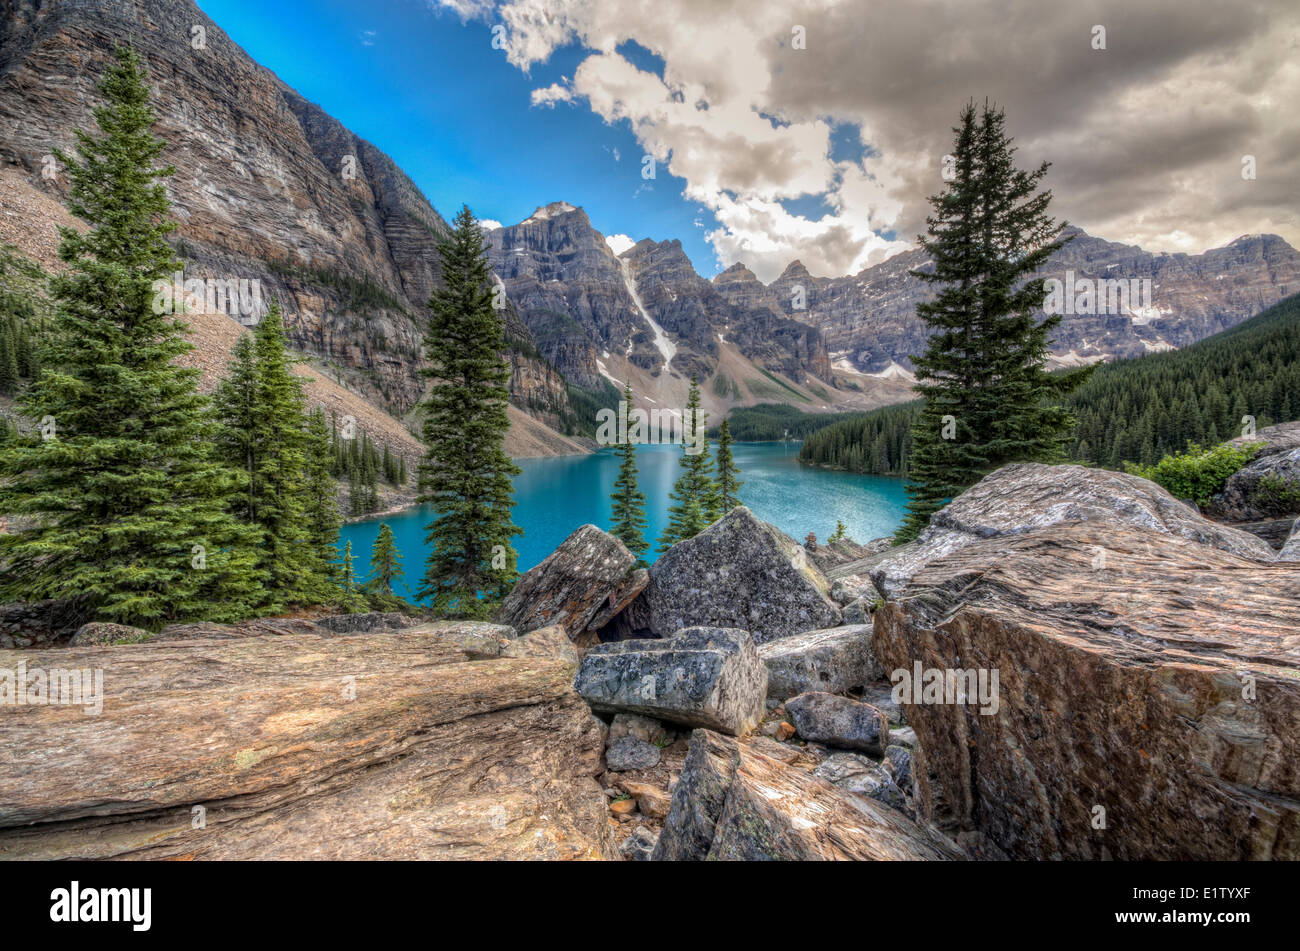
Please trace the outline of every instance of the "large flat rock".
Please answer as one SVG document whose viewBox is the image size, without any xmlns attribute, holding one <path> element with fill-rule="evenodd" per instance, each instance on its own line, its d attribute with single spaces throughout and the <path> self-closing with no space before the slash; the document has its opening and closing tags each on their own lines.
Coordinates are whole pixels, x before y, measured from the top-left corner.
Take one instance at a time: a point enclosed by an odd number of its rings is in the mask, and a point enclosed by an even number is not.
<svg viewBox="0 0 1300 951">
<path fill-rule="evenodd" d="M 740 735 L 754 728 L 763 716 L 767 691 L 767 672 L 749 635 L 743 630 L 699 627 L 682 630 L 670 638 L 629 640 L 601 644 L 586 650 L 575 680 L 576 689 L 598 713 L 635 713 L 687 726 L 702 727 Z"/>
<path fill-rule="evenodd" d="M 635 558 L 618 539 L 593 525 L 584 525 L 575 531 L 548 557 L 520 577 L 497 611 L 494 621 L 512 626 L 522 633 L 553 625 L 560 625 L 571 638 L 577 638 L 601 609 L 620 588 L 635 562 Z"/>
<path fill-rule="evenodd" d="M 910 702 L 904 706 L 928 766 L 916 775 L 921 801 L 934 819 L 983 834 L 1013 857 L 1141 860 L 1300 859 L 1300 588 L 1300 567 L 1261 563 L 1175 533 L 1099 520 L 1048 525 L 1022 534 L 976 540 L 918 569 L 904 590 L 875 614 L 875 647 L 885 669 L 998 672 L 998 703 Z"/>
<path fill-rule="evenodd" d="M 570 685 L 571 667 L 563 661 L 540 657 L 476 661 L 436 632 L 407 631 L 352 637 L 292 635 L 0 653 L 0 668 L 103 670 L 103 704 L 98 716 L 68 705 L 0 705 L 0 858 L 395 859 L 559 859 L 616 857 L 597 781 L 602 750 L 601 729 Z"/>
<path fill-rule="evenodd" d="M 898 812 L 842 789 L 802 769 L 765 756 L 746 743 L 705 730 L 696 730 L 653 856 L 655 860 L 867 860 L 935 860 L 953 858 L 955 854 Z"/>
<path fill-rule="evenodd" d="M 1055 466 L 1026 463 L 1006 466 L 990 474 L 933 515 L 930 525 L 913 541 L 855 564 L 856 574 L 867 574 L 884 597 L 895 597 L 923 567 L 981 539 L 1015 537 L 1055 525 L 1082 523 L 1137 528 L 1149 533 L 1184 538 L 1255 561 L 1272 562 L 1276 553 L 1261 539 L 1249 533 L 1212 522 L 1156 484 L 1133 475 L 1070 465 Z"/>
<path fill-rule="evenodd" d="M 829 583 L 808 557 L 804 548 L 742 506 L 737 508 L 693 538 L 676 543 L 651 566 L 649 585 L 642 596 L 651 632 L 665 637 L 685 627 L 712 626 L 748 630 L 757 644 L 813 629 L 838 625 L 841 618 L 839 607 L 829 598 Z"/>
</svg>

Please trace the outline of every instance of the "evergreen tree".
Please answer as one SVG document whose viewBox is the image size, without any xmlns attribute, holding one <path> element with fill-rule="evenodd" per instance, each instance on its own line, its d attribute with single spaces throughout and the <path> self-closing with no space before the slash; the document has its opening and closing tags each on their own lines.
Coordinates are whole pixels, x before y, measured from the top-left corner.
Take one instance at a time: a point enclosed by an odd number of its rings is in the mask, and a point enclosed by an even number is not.
<svg viewBox="0 0 1300 951">
<path fill-rule="evenodd" d="M 240 473 L 216 461 L 208 401 L 197 392 L 198 370 L 179 367 L 174 359 L 191 350 L 183 323 L 157 305 L 152 285 L 180 266 L 163 236 L 172 228 L 162 178 L 172 171 L 153 167 L 164 146 L 150 131 L 157 118 L 148 103 L 147 73 L 135 52 L 119 48 L 99 88 L 105 100 L 93 113 L 103 138 L 76 131 L 79 160 L 57 152 L 71 179 L 69 209 L 90 226 L 86 232 L 61 227 L 60 259 L 68 266 L 51 284 L 58 307 L 41 339 L 41 363 L 49 369 L 23 395 L 25 414 L 48 421 L 45 438 L 9 444 L 0 456 L 0 511 L 31 518 L 21 529 L 0 536 L 0 560 L 5 561 L 0 600 L 78 599 L 94 618 L 155 628 L 169 622 L 194 619 L 229 620 L 248 615 L 260 600 L 251 533 L 228 510 L 228 501 L 242 490 Z"/>
<path fill-rule="evenodd" d="M 257 525 L 257 501 L 255 491 L 255 478 L 258 468 L 257 421 L 257 369 L 252 335 L 242 333 L 232 349 L 225 376 L 218 385 L 213 398 L 215 414 L 222 424 L 217 434 L 217 444 L 226 462 L 244 472 L 244 490 L 232 506 L 243 521 L 251 525 Z"/>
<path fill-rule="evenodd" d="M 637 476 L 636 447 L 630 436 L 629 416 L 632 404 L 632 394 L 630 383 L 625 382 L 619 426 L 626 437 L 618 444 L 619 469 L 611 496 L 613 524 L 610 533 L 621 540 L 631 553 L 639 558 L 650 547 L 643 534 L 648 524 L 645 513 L 645 494 L 639 490 Z"/>
<path fill-rule="evenodd" d="M 734 462 L 732 447 L 732 438 L 728 421 L 724 419 L 720 427 L 716 463 L 716 492 L 714 496 L 716 503 L 710 514 L 710 521 L 722 517 L 741 504 L 738 492 L 743 483 L 737 479 L 739 471 Z"/>
<path fill-rule="evenodd" d="M 404 574 L 401 565 L 401 556 L 395 544 L 393 532 L 387 523 L 381 523 L 380 529 L 372 549 L 370 564 L 370 577 L 367 583 L 369 592 L 379 595 L 394 597 L 393 585 L 396 580 L 403 578 Z"/>
<path fill-rule="evenodd" d="M 1031 278 L 1064 243 L 1059 237 L 1061 226 L 1046 214 L 1052 192 L 1037 190 L 1049 166 L 1045 162 L 1032 172 L 1016 169 L 1002 111 L 986 104 L 979 113 L 972 102 L 962 112 L 953 154 L 955 176 L 945 191 L 930 199 L 935 212 L 927 219 L 930 236 L 919 238 L 934 266 L 911 274 L 940 288 L 935 300 L 917 305 L 917 313 L 933 330 L 925 355 L 914 359 L 923 406 L 913 431 L 908 514 L 896 537 L 899 542 L 914 538 L 928 523 L 933 512 L 988 473 L 1012 461 L 1061 461 L 1075 421 L 1056 401 L 1087 378 L 1093 367 L 1050 376 L 1045 369 L 1050 332 L 1060 321 L 1059 314 L 1036 323 L 1034 315 L 1045 299 L 1043 278 Z"/>
<path fill-rule="evenodd" d="M 17 335 L 15 325 L 8 320 L 0 321 L 0 395 L 13 395 L 17 390 L 19 379 L 19 369 L 17 355 Z"/>
<path fill-rule="evenodd" d="M 485 615 L 491 607 L 479 601 L 480 592 L 491 602 L 502 599 L 517 575 L 517 556 L 510 539 L 522 531 L 512 523 L 513 489 L 510 477 L 520 471 L 505 453 L 503 441 L 509 425 L 507 413 L 509 366 L 501 354 L 505 347 L 502 319 L 493 306 L 493 289 L 480 226 L 467 207 L 463 207 L 448 238 L 439 244 L 444 284 L 430 299 L 431 318 L 425 344 L 428 366 L 424 372 L 435 381 L 424 403 L 423 440 L 428 448 L 419 470 L 420 502 L 431 504 L 438 515 L 427 527 L 426 541 L 430 549 L 419 594 L 445 615 L 467 617 Z"/>
<path fill-rule="evenodd" d="M 323 411 L 318 408 L 309 415 L 307 426 L 304 505 L 307 531 L 306 535 L 312 575 L 318 580 L 312 601 L 326 603 L 336 601 L 339 593 L 339 577 L 337 540 L 341 522 L 338 505 L 336 484 L 330 470 L 332 458 L 328 429 Z"/>
<path fill-rule="evenodd" d="M 279 302 L 273 300 L 268 312 L 250 339 L 246 336 L 236 344 L 226 380 L 219 387 L 215 403 L 225 431 L 222 439 L 230 464 L 243 466 L 249 480 L 241 515 L 262 532 L 258 566 L 269 596 L 264 609 L 276 608 L 285 603 L 310 603 L 329 594 L 330 575 L 309 525 L 308 433 L 303 380 L 291 370 L 297 361 L 288 351 Z"/>
<path fill-rule="evenodd" d="M 707 417 L 700 407 L 700 392 L 696 381 L 692 379 L 687 405 L 683 418 L 683 425 L 686 438 L 679 464 L 682 470 L 670 495 L 675 504 L 669 507 L 669 523 L 660 538 L 659 552 L 665 551 L 678 541 L 693 537 L 711 523 L 710 513 L 717 508 L 717 487 L 713 478 L 713 466 L 706 437 Z"/>
</svg>

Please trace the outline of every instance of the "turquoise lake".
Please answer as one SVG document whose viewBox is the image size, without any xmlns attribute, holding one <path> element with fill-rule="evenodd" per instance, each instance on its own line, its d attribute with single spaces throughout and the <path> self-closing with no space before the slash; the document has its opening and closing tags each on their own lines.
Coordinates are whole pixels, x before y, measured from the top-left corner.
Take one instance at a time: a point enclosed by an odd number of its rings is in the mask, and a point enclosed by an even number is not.
<svg viewBox="0 0 1300 951">
<path fill-rule="evenodd" d="M 735 443 L 732 448 L 742 482 L 740 498 L 760 519 L 772 523 L 799 541 L 812 531 L 823 541 L 834 531 L 837 519 L 843 521 L 852 539 L 864 541 L 892 533 L 901 522 L 907 500 L 901 479 L 827 471 L 798 464 L 799 442 Z M 523 471 L 514 479 L 516 504 L 512 519 L 526 532 L 514 540 L 521 572 L 538 564 L 578 527 L 589 522 L 608 530 L 611 512 L 610 494 L 617 471 L 617 458 L 610 449 L 588 455 L 515 460 Z M 367 575 L 370 551 L 382 521 L 389 523 L 402 556 L 409 597 L 423 571 L 425 526 L 432 518 L 432 508 L 425 506 L 376 519 L 346 524 L 340 532 L 340 546 L 351 540 L 358 578 Z M 667 522 L 668 494 L 680 471 L 681 447 L 673 445 L 638 446 L 639 487 L 647 495 L 648 540 L 652 547 L 643 557 L 654 560 L 658 537 Z"/>
</svg>

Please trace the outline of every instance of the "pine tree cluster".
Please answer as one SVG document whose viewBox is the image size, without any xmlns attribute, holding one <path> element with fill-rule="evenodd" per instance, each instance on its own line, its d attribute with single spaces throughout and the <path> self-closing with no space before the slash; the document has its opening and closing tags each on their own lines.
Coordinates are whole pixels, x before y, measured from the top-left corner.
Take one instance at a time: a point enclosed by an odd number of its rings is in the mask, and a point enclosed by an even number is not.
<svg viewBox="0 0 1300 951">
<path fill-rule="evenodd" d="M 405 459 L 400 453 L 393 453 L 387 443 L 383 444 L 382 453 L 365 431 L 348 439 L 336 415 L 332 413 L 330 439 L 331 474 L 337 478 L 346 478 L 349 486 L 348 503 L 350 516 L 363 516 L 379 510 L 381 504 L 378 488 L 380 478 L 394 487 L 406 484 L 407 472 Z"/>
</svg>

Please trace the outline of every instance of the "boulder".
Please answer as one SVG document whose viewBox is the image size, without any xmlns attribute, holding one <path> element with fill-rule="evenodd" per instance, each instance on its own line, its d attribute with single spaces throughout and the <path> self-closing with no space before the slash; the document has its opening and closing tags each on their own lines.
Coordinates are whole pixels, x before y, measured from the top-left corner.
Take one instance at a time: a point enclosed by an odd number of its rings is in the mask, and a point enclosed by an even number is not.
<svg viewBox="0 0 1300 951">
<path fill-rule="evenodd" d="M 796 766 L 790 766 L 757 752 L 743 742 L 706 730 L 696 730 L 654 853 L 654 860 L 941 860 L 959 856 L 895 810 L 847 792 Z"/>
<path fill-rule="evenodd" d="M 577 637 L 622 583 L 635 562 L 635 558 L 618 539 L 589 523 L 577 529 L 560 546 L 538 565 L 521 576 L 496 612 L 495 621 L 513 626 L 523 633 L 554 624 L 562 626 L 570 638 Z"/>
<path fill-rule="evenodd" d="M 1293 524 L 1288 537 L 1277 556 L 1277 562 L 1300 562 L 1300 517 Z"/>
<path fill-rule="evenodd" d="M 695 627 L 663 639 L 623 641 L 598 645 L 585 652 L 574 686 L 597 713 L 633 712 L 687 726 L 702 726 L 738 735 L 754 728 L 763 717 L 767 678 L 766 670 L 749 635 L 743 630 Z"/>
<path fill-rule="evenodd" d="M 794 726 L 798 736 L 807 741 L 842 749 L 857 750 L 882 756 L 889 741 L 889 724 L 885 714 L 869 704 L 823 692 L 806 692 L 785 702 L 786 716 Z"/>
<path fill-rule="evenodd" d="M 572 667 L 576 667 L 580 661 L 580 653 L 561 626 L 553 625 L 534 630 L 517 639 L 503 641 L 499 656 L 512 658 L 525 657 L 551 657 L 561 660 Z"/>
<path fill-rule="evenodd" d="M 1075 522 L 1136 528 L 1149 534 L 1179 537 L 1259 562 L 1273 561 L 1274 553 L 1267 543 L 1250 533 L 1211 522 L 1152 482 L 1133 475 L 1071 465 L 1057 466 L 1026 463 L 1006 466 L 990 474 L 933 515 L 930 525 L 912 542 L 887 551 L 862 566 L 884 598 L 896 597 L 915 574 L 927 565 L 981 539 L 996 538 L 1009 539 L 1050 526 Z"/>
<path fill-rule="evenodd" d="M 661 757 L 660 750 L 652 744 L 633 736 L 622 736 L 610 742 L 605 754 L 607 769 L 612 772 L 653 769 L 659 762 Z"/>
<path fill-rule="evenodd" d="M 81 647 L 139 643 L 151 639 L 152 635 L 148 631 L 127 625 L 105 622 L 90 622 L 80 627 L 69 641 L 69 646 Z"/>
<path fill-rule="evenodd" d="M 332 615 L 314 619 L 316 625 L 336 634 L 370 633 L 376 631 L 392 631 L 415 627 L 422 623 L 423 619 L 398 612 L 364 612 L 360 613 Z"/>
<path fill-rule="evenodd" d="M 550 658 L 474 661 L 435 634 L 406 631 L 357 637 L 302 635 L 178 641 L 23 652 L 27 668 L 103 669 L 103 705 L 99 716 L 61 705 L 30 706 L 0 715 L 0 855 L 10 859 L 260 859 L 609 859 L 618 857 L 608 825 L 606 801 L 596 781 L 601 769 L 600 730 L 570 684 L 570 668 Z"/>
<path fill-rule="evenodd" d="M 1257 456 L 1228 478 L 1223 489 L 1211 499 L 1206 508 L 1206 515 L 1232 522 L 1257 522 L 1275 519 L 1292 518 L 1300 514 L 1300 446 L 1272 451 L 1265 451 L 1273 447 L 1267 445 Z"/>
<path fill-rule="evenodd" d="M 811 562 L 803 548 L 771 525 L 758 520 L 747 508 L 740 506 L 696 536 L 675 544 L 652 565 L 644 597 L 649 631 L 662 637 L 686 627 L 707 626 L 745 629 L 757 644 L 816 628 L 836 626 L 840 620 L 840 609 L 829 597 L 829 582 Z"/>
<path fill-rule="evenodd" d="M 809 691 L 840 693 L 859 689 L 868 682 L 883 677 L 871 651 L 871 626 L 863 624 L 810 631 L 765 643 L 759 647 L 759 654 L 768 670 L 768 698 L 782 700 Z"/>
<path fill-rule="evenodd" d="M 1290 565 L 1264 564 L 1180 533 L 1101 520 L 1050 524 L 1024 534 L 976 540 L 920 568 L 903 591 L 875 614 L 875 650 L 888 669 L 998 673 L 996 703 L 905 702 L 927 768 L 913 770 L 926 816 L 982 835 L 1012 857 L 1040 859 L 1215 860 L 1300 858 L 1300 674 L 1300 572 Z"/>
</svg>

